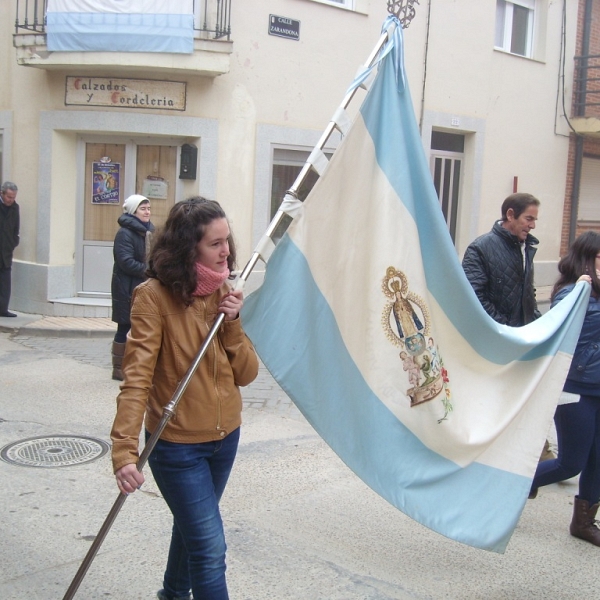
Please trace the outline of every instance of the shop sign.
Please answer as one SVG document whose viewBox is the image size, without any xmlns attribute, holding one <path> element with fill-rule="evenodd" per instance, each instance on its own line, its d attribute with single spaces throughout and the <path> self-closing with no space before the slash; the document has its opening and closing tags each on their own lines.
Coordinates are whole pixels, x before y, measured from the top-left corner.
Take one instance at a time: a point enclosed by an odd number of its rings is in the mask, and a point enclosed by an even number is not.
<svg viewBox="0 0 600 600">
<path fill-rule="evenodd" d="M 277 36 L 295 40 L 298 41 L 299 39 L 300 21 L 287 18 L 271 14 L 269 17 L 269 35 Z"/>
<path fill-rule="evenodd" d="M 136 79 L 123 79 L 98 77 L 66 76 L 66 82 L 65 105 L 73 105 L 148 109 L 184 111 L 186 107 L 186 83 L 182 82 Z"/>
</svg>

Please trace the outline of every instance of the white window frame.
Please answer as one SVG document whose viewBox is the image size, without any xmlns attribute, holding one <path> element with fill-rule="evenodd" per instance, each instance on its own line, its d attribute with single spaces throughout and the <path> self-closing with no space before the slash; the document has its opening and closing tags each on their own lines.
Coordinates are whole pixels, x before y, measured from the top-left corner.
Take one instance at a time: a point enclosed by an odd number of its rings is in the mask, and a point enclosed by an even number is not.
<svg viewBox="0 0 600 600">
<path fill-rule="evenodd" d="M 496 31 L 495 48 L 519 56 L 523 56 L 527 58 L 532 58 L 534 51 L 535 22 L 537 17 L 537 4 L 536 0 L 497 0 L 496 7 Z M 527 26 L 527 36 L 525 54 L 516 53 L 511 51 L 512 39 L 512 30 L 514 10 L 515 5 L 525 8 L 529 11 L 529 16 Z"/>
<path fill-rule="evenodd" d="M 298 129 L 261 123 L 257 125 L 255 153 L 255 175 L 252 243 L 255 248 L 265 232 L 270 222 L 270 207 L 272 183 L 272 169 L 274 148 L 306 151 L 311 152 L 320 139 L 321 132 L 316 130 Z M 323 150 L 326 153 L 335 151 L 341 138 L 338 132 L 334 131 Z"/>
<path fill-rule="evenodd" d="M 349 10 L 355 10 L 355 0 L 312 0 L 312 1 L 337 7 L 342 8 Z"/>
<path fill-rule="evenodd" d="M 462 182 L 464 175 L 464 170 L 465 154 L 463 153 L 439 150 L 431 148 L 430 151 L 430 169 L 433 181 L 435 178 L 436 160 L 442 161 L 441 165 L 440 182 L 440 189 L 438 195 L 441 210 L 443 211 L 444 195 L 443 183 L 444 183 L 446 169 L 450 167 L 450 185 L 448 201 L 447 214 L 444 214 L 448 230 L 455 244 L 456 244 L 456 237 L 459 220 L 459 214 L 461 199 Z M 457 176 L 455 170 L 457 162 L 459 163 L 458 186 L 457 198 L 453 199 L 454 184 Z"/>
</svg>

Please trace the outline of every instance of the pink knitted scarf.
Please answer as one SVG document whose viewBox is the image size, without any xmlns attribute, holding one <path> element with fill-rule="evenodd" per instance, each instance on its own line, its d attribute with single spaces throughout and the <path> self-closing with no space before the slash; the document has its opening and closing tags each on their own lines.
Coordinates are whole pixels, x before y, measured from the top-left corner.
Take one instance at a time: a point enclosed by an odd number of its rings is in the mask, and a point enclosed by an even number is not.
<svg viewBox="0 0 600 600">
<path fill-rule="evenodd" d="M 211 294 L 217 290 L 225 281 L 229 277 L 230 273 L 229 268 L 222 272 L 217 272 L 205 266 L 199 262 L 196 262 L 197 284 L 192 296 L 206 296 Z"/>
</svg>

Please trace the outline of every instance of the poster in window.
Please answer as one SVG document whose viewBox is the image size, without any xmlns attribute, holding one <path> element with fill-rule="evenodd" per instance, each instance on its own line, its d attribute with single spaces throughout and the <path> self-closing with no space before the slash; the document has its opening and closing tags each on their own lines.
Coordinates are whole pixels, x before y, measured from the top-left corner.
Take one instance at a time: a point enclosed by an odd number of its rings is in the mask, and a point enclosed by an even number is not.
<svg viewBox="0 0 600 600">
<path fill-rule="evenodd" d="M 92 204 L 120 204 L 120 163 L 106 162 L 100 162 L 93 162 L 92 166 L 93 172 Z"/>
</svg>

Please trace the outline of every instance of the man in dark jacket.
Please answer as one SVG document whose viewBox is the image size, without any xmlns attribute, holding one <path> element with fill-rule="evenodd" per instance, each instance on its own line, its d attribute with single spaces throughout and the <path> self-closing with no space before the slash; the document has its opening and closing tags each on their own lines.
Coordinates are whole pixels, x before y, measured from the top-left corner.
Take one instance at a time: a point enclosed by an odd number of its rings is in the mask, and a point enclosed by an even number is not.
<svg viewBox="0 0 600 600">
<path fill-rule="evenodd" d="M 540 201 L 532 195 L 525 193 L 515 193 L 506 198 L 501 207 L 502 219 L 494 224 L 491 231 L 479 237 L 470 244 L 465 253 L 462 264 L 465 273 L 484 309 L 496 322 L 515 327 L 526 325 L 541 316 L 537 306 L 535 294 L 533 260 L 539 240 L 529 233 L 535 228 Z M 540 460 L 546 460 L 555 458 L 546 439 Z"/>
<path fill-rule="evenodd" d="M 516 193 L 507 197 L 502 206 L 502 220 L 495 223 L 491 231 L 479 237 L 470 244 L 465 253 L 462 264 L 466 275 L 483 307 L 496 322 L 511 326 L 524 326 L 541 316 L 537 306 L 533 281 L 533 260 L 539 241 L 529 232 L 534 228 L 538 216 L 539 200 L 530 194 Z"/>
<path fill-rule="evenodd" d="M 0 317 L 16 317 L 17 315 L 8 310 L 11 292 L 11 275 L 13 255 L 14 250 L 19 243 L 20 217 L 19 206 L 16 202 L 18 187 L 13 183 L 8 181 L 3 183 L 0 189 Z"/>
</svg>

